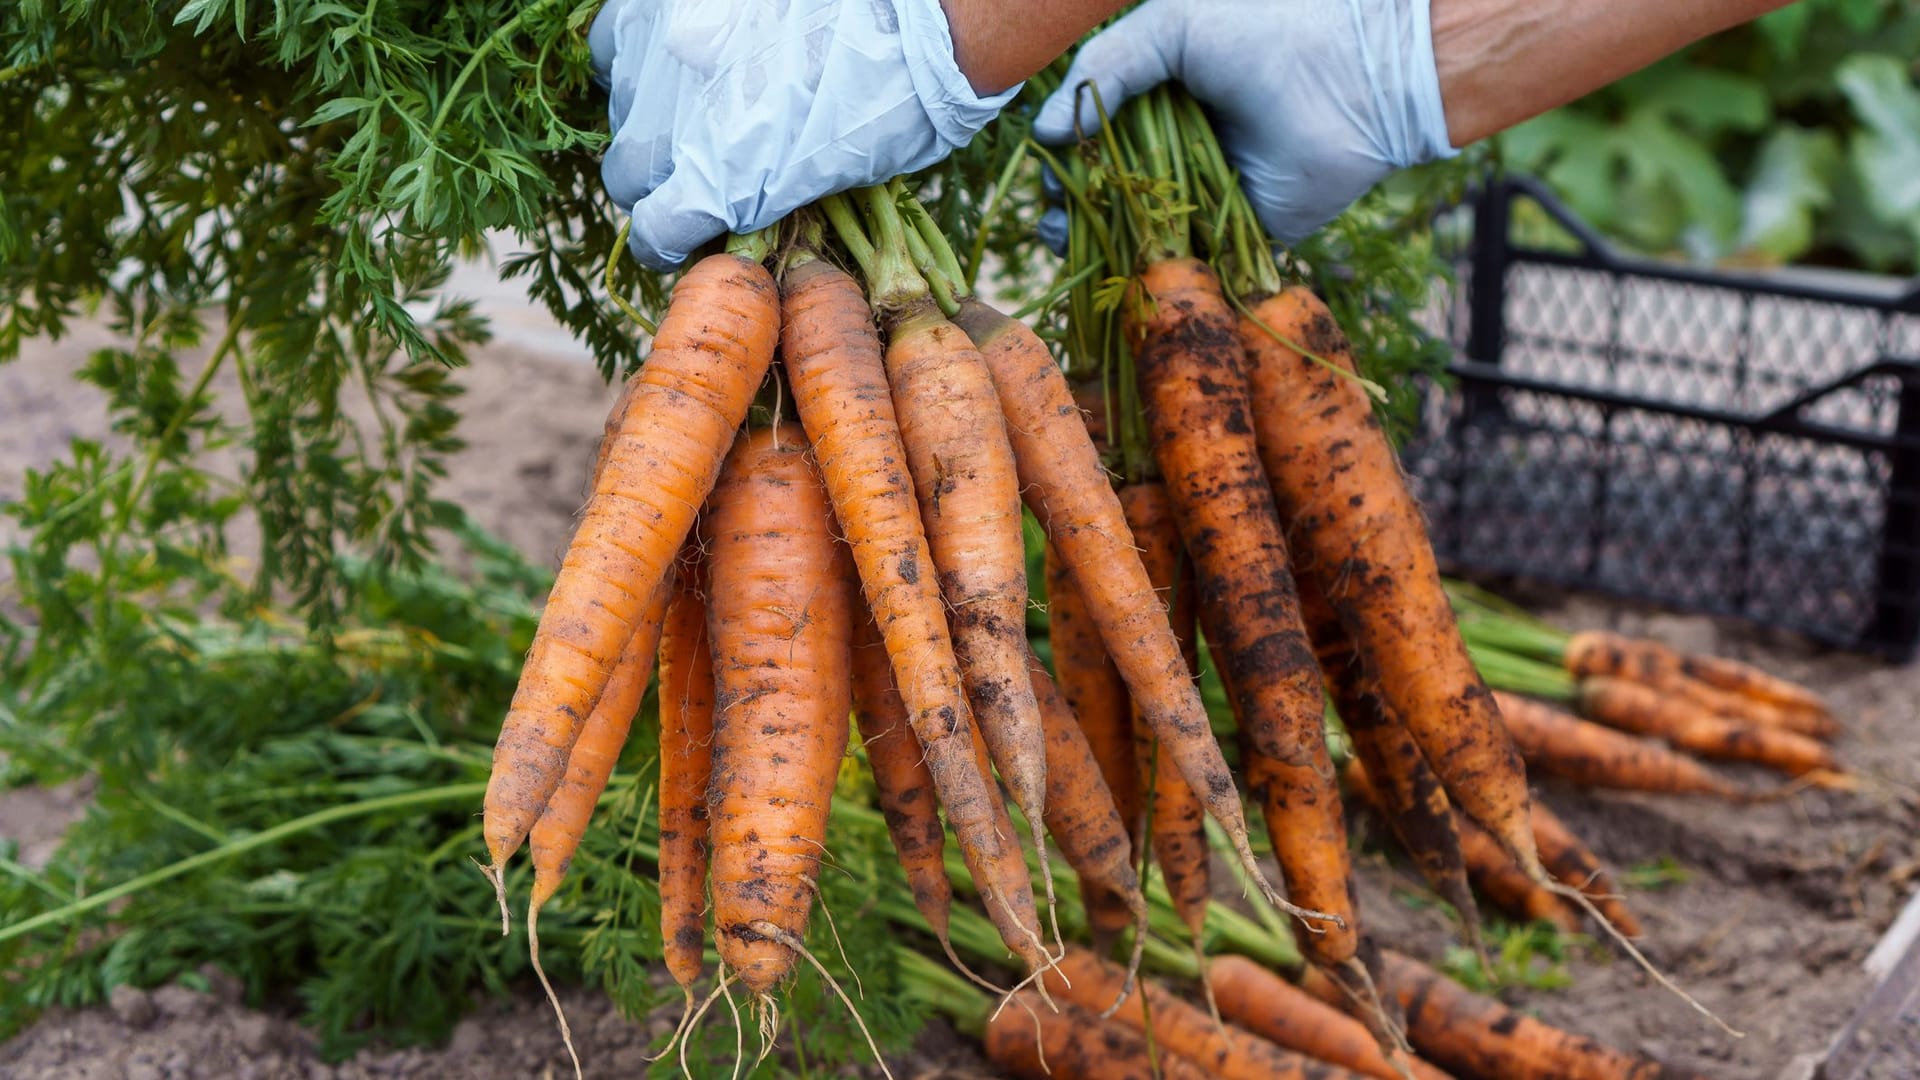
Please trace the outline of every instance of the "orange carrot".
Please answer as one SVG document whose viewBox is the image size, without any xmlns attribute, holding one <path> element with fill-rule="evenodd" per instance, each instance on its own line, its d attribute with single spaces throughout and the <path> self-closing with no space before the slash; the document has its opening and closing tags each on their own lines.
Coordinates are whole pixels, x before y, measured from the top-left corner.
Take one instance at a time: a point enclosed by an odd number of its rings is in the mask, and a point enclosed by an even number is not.
<svg viewBox="0 0 1920 1080">
<path fill-rule="evenodd" d="M 1266 892 L 1272 892 L 1249 844 L 1245 819 L 1233 778 L 1209 726 L 1205 707 L 1126 530 L 1123 512 L 1067 383 L 1045 344 L 1025 325 L 975 300 L 965 301 L 954 321 L 975 341 L 989 368 L 1013 446 L 1022 495 L 1072 574 L 1107 652 L 1128 687 L 1138 714 L 1163 742 L 1185 780 L 1228 834 L 1243 865 Z"/>
<path fill-rule="evenodd" d="M 1752 700 L 1767 702 L 1781 708 L 1814 716 L 1831 718 L 1829 707 L 1821 697 L 1809 689 L 1744 663 L 1723 657 L 1682 653 L 1681 669 L 1684 674 L 1703 683 Z"/>
<path fill-rule="evenodd" d="M 1584 679 L 1580 685 L 1582 711 L 1595 721 L 1617 729 L 1661 739 L 1682 750 L 1711 759 L 1753 762 L 1796 777 L 1815 772 L 1838 773 L 1841 769 L 1827 748 L 1816 740 L 1788 731 L 1755 727 L 1707 711 L 1636 682 L 1605 677 Z"/>
<path fill-rule="evenodd" d="M 824 845 L 829 804 L 848 735 L 855 576 L 800 426 L 789 423 L 743 436 L 730 455 L 702 526 L 709 580 L 707 617 L 716 681 L 710 812 L 711 872 L 715 929 L 722 961 L 755 996 L 768 994 L 786 977 L 796 959 L 788 944 L 804 938 Z"/>
<path fill-rule="evenodd" d="M 886 377 L 878 334 L 862 290 L 851 277 L 819 260 L 795 259 L 783 277 L 782 359 L 825 483 L 857 565 L 867 604 L 882 635 L 907 715 L 967 864 L 976 881 L 993 880 L 997 863 L 1025 863 L 1017 847 L 1003 846 L 995 827 L 998 798 L 974 763 L 972 723 Z M 1045 963 L 1044 954 L 1001 918 L 995 921 L 1030 970 Z"/>
<path fill-rule="evenodd" d="M 1045 826 L 1079 879 L 1083 888 L 1113 899 L 1137 930 L 1135 957 L 1144 943 L 1148 910 L 1134 866 L 1129 840 L 1116 805 L 1068 702 L 1038 659 L 1029 652 L 1029 673 L 1042 718 L 1045 735 L 1048 787 Z"/>
<path fill-rule="evenodd" d="M 1156 1058 L 1140 1033 L 1113 1019 L 1103 1020 L 1094 1012 L 1070 1002 L 1060 1002 L 1057 1009 L 1031 991 L 1022 991 L 990 1019 L 984 1037 L 984 1049 L 993 1066 L 1021 1080 L 1206 1080 L 1211 1074 L 1199 1065 L 1160 1049 Z"/>
<path fill-rule="evenodd" d="M 1411 734 L 1380 698 L 1353 645 L 1309 575 L 1297 579 L 1304 621 L 1325 677 L 1326 686 L 1361 763 L 1376 783 L 1382 802 L 1380 813 L 1431 888 L 1457 911 L 1471 948 L 1484 957 L 1477 909 L 1462 856 L 1451 801 Z"/>
<path fill-rule="evenodd" d="M 1201 803 L 1176 769 L 1151 728 L 1137 720 L 1133 725 L 1139 784 L 1150 793 L 1148 830 L 1154 855 L 1175 908 L 1197 941 L 1202 934 L 1211 886 L 1209 852 Z M 1181 644 L 1190 679 L 1198 679 L 1195 591 L 1191 566 L 1182 558 L 1181 543 L 1167 489 L 1160 482 L 1130 484 L 1120 490 L 1123 511 L 1151 583 L 1167 605 L 1167 618 Z"/>
<path fill-rule="evenodd" d="M 1028 601 L 1019 488 L 1012 449 L 986 365 L 969 339 L 927 298 L 883 318 L 889 334 L 884 364 L 940 587 L 947 603 L 955 648 L 970 704 L 993 758 L 1015 801 L 1037 827 L 1044 814 L 1045 763 L 1038 708 L 1025 672 L 1025 609 Z"/>
<path fill-rule="evenodd" d="M 1494 701 L 1466 652 L 1440 579 L 1422 516 L 1355 372 L 1347 342 L 1325 306 L 1306 289 L 1292 287 L 1257 302 L 1240 324 L 1252 394 L 1251 422 L 1301 572 L 1312 577 L 1336 612 L 1393 711 L 1412 733 L 1457 808 L 1492 832 L 1535 880 L 1548 880 L 1534 850 L 1524 769 L 1498 717 Z M 1304 346 L 1328 362 L 1323 365 L 1277 341 L 1275 335 Z"/>
<path fill-rule="evenodd" d="M 1384 957 L 1384 987 L 1401 1001 L 1409 1019 L 1409 1036 L 1422 1055 L 1463 1075 L 1494 1076 L 1516 1080 L 1682 1080 L 1689 1075 L 1610 1048 L 1591 1039 L 1562 1031 L 1471 991 L 1404 955 L 1389 950 Z"/>
<path fill-rule="evenodd" d="M 1347 1069 L 1285 1049 L 1240 1028 L 1216 1022 L 1207 1012 L 1173 995 L 1151 980 L 1144 980 L 1134 993 L 1126 994 L 1113 1018 L 1136 1031 L 1150 1032 L 1163 1052 L 1197 1063 L 1211 1076 L 1232 1080 L 1343 1080 L 1357 1075 Z M 1123 994 L 1126 974 L 1086 950 L 1070 947 L 1060 966 L 1044 976 L 1053 993 L 1088 1009 L 1101 1008 Z"/>
<path fill-rule="evenodd" d="M 1660 643 L 1602 631 L 1590 631 L 1574 634 L 1564 647 L 1563 666 L 1578 678 L 1601 677 L 1628 679 L 1684 699 L 1711 712 L 1762 727 L 1790 731 L 1816 738 L 1830 738 L 1839 732 L 1839 724 L 1822 707 L 1807 707 L 1803 701 L 1789 707 L 1764 698 L 1751 698 L 1690 676 L 1688 667 L 1720 673 L 1727 669 L 1682 654 Z"/>
<path fill-rule="evenodd" d="M 1049 634 L 1058 684 L 1080 727 L 1125 830 L 1128 862 L 1137 866 L 1144 825 L 1140 780 L 1134 758 L 1132 724 L 1126 686 L 1105 651 L 1085 605 L 1054 545 L 1049 544 L 1046 551 Z M 1082 896 L 1096 942 L 1111 940 L 1134 920 L 1124 899 L 1082 882 Z"/>
<path fill-rule="evenodd" d="M 973 875 L 973 883 L 990 918 L 1005 941 L 1020 940 L 1044 956 L 1030 874 L 1025 861 L 1017 856 L 1013 858 L 997 860 L 983 866 L 987 876 Z M 990 753 L 977 726 L 972 729 L 975 769 L 987 781 L 992 807 L 995 837 L 1005 851 L 1019 853 L 1013 824 L 998 786 L 994 784 Z"/>
<path fill-rule="evenodd" d="M 1334 1007 L 1311 996 L 1251 959 L 1232 953 L 1211 958 L 1205 976 L 1223 1017 L 1272 1043 L 1380 1080 L 1405 1080 L 1409 1072 L 1414 1080 L 1449 1080 L 1444 1071 L 1401 1052 L 1389 1059 L 1363 1024 Z"/>
<path fill-rule="evenodd" d="M 681 585 L 669 609 L 660 644 L 660 732 L 659 881 L 666 966 L 679 985 L 689 993 L 701 970 L 704 945 L 709 821 L 707 793 L 711 777 L 715 683 L 712 654 L 708 644 L 703 562 L 689 559 L 681 566 Z"/>
<path fill-rule="evenodd" d="M 870 617 L 857 619 L 852 658 L 854 711 L 876 787 L 879 804 L 917 908 L 951 959 L 953 954 L 949 934 L 952 887 L 944 869 L 944 829 L 940 821 L 933 782 L 919 743 L 907 722 L 906 710 L 893 683 L 893 674 L 878 631 Z"/>
<path fill-rule="evenodd" d="M 771 363 L 779 322 L 775 288 L 765 269 L 733 254 L 704 258 L 682 277 L 633 391 L 625 421 L 606 452 L 606 462 L 553 587 L 494 751 L 483 829 L 490 856 L 489 875 L 501 890 L 504 864 L 520 846 L 564 775 L 566 759 L 642 616 L 642 610 L 691 530 L 735 433 Z"/>
<path fill-rule="evenodd" d="M 1536 800 L 1532 806 L 1536 842 L 1543 861 L 1556 878 L 1590 896 L 1610 923 L 1626 935 L 1637 938 L 1643 932 L 1638 920 L 1626 906 L 1609 876 L 1603 871 L 1597 858 L 1565 824 L 1542 803 Z"/>
<path fill-rule="evenodd" d="M 1732 799 L 1749 797 L 1739 786 L 1712 772 L 1698 761 L 1654 743 L 1573 716 L 1538 701 L 1496 691 L 1502 718 L 1531 770 L 1542 774 L 1558 776 L 1583 786 L 1679 794 L 1700 794 Z"/>
</svg>

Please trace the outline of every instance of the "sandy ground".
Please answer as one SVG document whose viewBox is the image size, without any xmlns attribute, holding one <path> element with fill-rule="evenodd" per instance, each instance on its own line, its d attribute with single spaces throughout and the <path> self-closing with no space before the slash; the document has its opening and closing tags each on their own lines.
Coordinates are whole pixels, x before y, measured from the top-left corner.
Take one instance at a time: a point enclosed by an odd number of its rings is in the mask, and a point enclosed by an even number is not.
<svg viewBox="0 0 1920 1080">
<path fill-rule="evenodd" d="M 1616 957 L 1580 952 L 1571 960 L 1572 990 L 1508 990 L 1508 999 L 1554 1023 L 1713 1077 L 1753 1080 L 1788 1075 L 1822 1050 L 1869 985 L 1860 964 L 1920 876 L 1920 837 L 1913 793 L 1920 790 L 1920 666 L 1894 667 L 1703 619 L 1651 615 L 1606 603 L 1542 595 L 1524 598 L 1569 627 L 1608 626 L 1762 662 L 1829 693 L 1850 726 L 1839 753 L 1868 778 L 1857 795 L 1814 794 L 1771 805 L 1739 808 L 1672 798 L 1591 794 L 1547 784 L 1538 791 L 1617 870 L 1673 859 L 1689 872 L 1686 881 L 1628 894 L 1647 926 L 1646 951 L 1748 1037 L 1725 1038 Z M 339 1067 L 318 1062 L 309 1037 L 282 1018 L 246 1009 L 217 975 L 208 994 L 177 987 L 118 993 L 109 1008 L 52 1013 L 0 1052 L 0 1080 L 213 1078 L 519 1077 L 568 1073 L 544 1003 L 525 990 L 510 1001 L 482 1003 L 444 1049 L 365 1052 Z M 466 450 L 454 462 L 443 493 L 463 504 L 481 523 L 536 556 L 556 561 L 584 492 L 589 454 L 612 394 L 552 326 L 492 291 L 502 336 L 463 373 Z M 23 470 L 51 460 L 70 437 L 104 434 L 101 398 L 69 376 L 102 335 L 85 330 L 66 342 L 42 345 L 0 371 L 0 501 L 19 492 Z M 1383 939 L 1431 961 L 1456 937 L 1412 874 L 1383 855 L 1361 857 L 1361 910 Z M 647 1043 L 670 1017 L 639 1026 L 621 1020 L 599 994 L 575 989 L 566 1001 L 591 1077 L 636 1075 Z M 87 797 L 84 785 L 0 793 L 0 834 L 20 840 L 29 862 L 42 857 Z M 924 1078 L 990 1076 L 970 1047 L 937 1022 L 895 1064 L 896 1075 Z M 1886 1075 L 1920 1075 L 1920 1045 L 1898 1070 Z M 488 299 L 487 276 L 479 272 L 462 282 Z"/>
</svg>

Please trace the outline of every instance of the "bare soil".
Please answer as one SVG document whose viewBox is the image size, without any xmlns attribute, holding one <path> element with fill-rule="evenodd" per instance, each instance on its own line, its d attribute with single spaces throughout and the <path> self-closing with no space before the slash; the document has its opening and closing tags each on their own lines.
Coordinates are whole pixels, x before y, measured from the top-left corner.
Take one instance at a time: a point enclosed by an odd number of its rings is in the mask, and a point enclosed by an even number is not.
<svg viewBox="0 0 1920 1080">
<path fill-rule="evenodd" d="M 1838 751 L 1866 780 L 1857 794 L 1810 793 L 1772 805 L 1740 807 L 1666 797 L 1594 794 L 1545 783 L 1537 791 L 1619 873 L 1673 859 L 1686 880 L 1626 893 L 1648 928 L 1642 944 L 1650 957 L 1747 1037 L 1728 1038 L 1611 952 L 1577 950 L 1568 963 L 1572 989 L 1503 991 L 1508 1001 L 1553 1023 L 1712 1077 L 1750 1080 L 1803 1074 L 1859 1002 L 1870 982 L 1860 964 L 1920 877 L 1920 666 L 1897 667 L 1710 620 L 1650 614 L 1610 602 L 1541 594 L 1518 596 L 1566 627 L 1607 626 L 1762 663 L 1828 694 L 1849 726 Z M 521 1077 L 571 1074 L 544 1001 L 528 987 L 509 1000 L 483 1002 L 442 1049 L 369 1050 L 338 1066 L 319 1062 L 310 1036 L 282 1017 L 245 1008 L 228 981 L 211 972 L 205 993 L 178 985 L 145 992 L 122 989 L 108 1007 L 48 1014 L 0 1051 L 0 1080 L 215 1078 Z M 444 490 L 485 526 L 537 557 L 557 561 L 584 491 L 591 450 L 612 394 L 589 365 L 557 348 L 552 329 L 515 311 L 502 338 L 463 372 L 466 450 L 455 459 Z M 72 436 L 103 437 L 106 427 L 101 397 L 69 376 L 104 334 L 84 329 L 66 342 L 40 345 L 0 371 L 0 502 L 20 492 L 24 470 L 52 461 Z M 1384 942 L 1435 962 L 1458 935 L 1412 874 L 1383 855 L 1361 857 L 1361 910 Z M 647 1044 L 676 1017 L 626 1023 L 598 993 L 574 988 L 563 995 L 590 1077 L 637 1076 Z M 85 786 L 0 792 L 0 835 L 20 840 L 28 863 L 38 862 L 86 802 Z M 893 1066 L 896 1076 L 921 1078 L 991 1076 L 976 1051 L 946 1026 L 935 1022 Z M 1920 1075 L 1920 1045 L 1895 1049 L 1911 1070 L 1886 1075 Z M 859 1064 L 821 1070 L 834 1075 L 878 1075 Z"/>
</svg>

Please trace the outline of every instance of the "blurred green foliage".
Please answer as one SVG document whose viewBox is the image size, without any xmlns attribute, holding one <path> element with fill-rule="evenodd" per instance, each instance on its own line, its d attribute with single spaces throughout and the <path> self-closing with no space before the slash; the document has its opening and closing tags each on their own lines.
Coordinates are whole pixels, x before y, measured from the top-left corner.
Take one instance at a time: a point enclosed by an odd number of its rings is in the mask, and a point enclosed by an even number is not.
<svg viewBox="0 0 1920 1080">
<path fill-rule="evenodd" d="M 1904 0 L 1802 0 L 1747 25 L 1713 37 L 1590 96 L 1517 127 L 1498 139 L 1507 166 L 1543 176 L 1583 219 L 1634 248 L 1701 259 L 1762 263 L 1809 262 L 1908 274 L 1920 269 L 1920 94 L 1912 59 L 1920 53 L 1920 6 Z"/>
</svg>

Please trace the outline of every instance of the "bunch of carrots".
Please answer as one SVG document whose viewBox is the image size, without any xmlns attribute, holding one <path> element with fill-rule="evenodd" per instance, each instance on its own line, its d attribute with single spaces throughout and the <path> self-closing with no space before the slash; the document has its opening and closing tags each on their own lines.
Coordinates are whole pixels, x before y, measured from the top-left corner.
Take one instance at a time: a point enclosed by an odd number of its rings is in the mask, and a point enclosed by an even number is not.
<svg viewBox="0 0 1920 1080">
<path fill-rule="evenodd" d="M 1461 630 L 1414 504 L 1338 324 L 1309 288 L 1287 283 L 1197 107 L 1174 89 L 1143 96 L 1058 168 L 1072 201 L 1066 370 L 1035 331 L 970 294 L 949 243 L 903 181 L 833 196 L 697 262 L 681 276 L 647 358 L 608 419 L 593 482 L 499 737 L 485 805 L 486 869 L 509 921 L 505 867 L 523 845 L 535 870 L 527 921 L 538 967 L 538 913 L 562 883 L 658 667 L 660 777 L 657 858 L 666 966 L 686 994 L 686 1028 L 737 984 L 771 1031 L 774 994 L 803 961 L 835 782 L 854 719 L 919 921 L 939 943 L 953 971 L 914 961 L 925 984 L 996 991 L 1003 1007 L 980 1029 L 996 1059 L 1027 1075 L 1130 1075 L 1115 1060 L 1154 1044 L 1204 1075 L 1343 1075 L 1441 1075 L 1412 1056 L 1476 1024 L 1509 1035 L 1510 1020 L 1432 989 L 1436 976 L 1375 946 L 1356 912 L 1341 788 L 1374 806 L 1471 926 L 1467 851 L 1482 850 L 1539 913 L 1551 902 L 1633 935 L 1592 855 L 1530 799 L 1522 759 L 1543 743 L 1489 687 Z M 1294 918 L 1302 984 L 1352 1014 L 1368 1037 L 1299 1046 L 1278 1035 L 1297 1010 L 1275 1004 L 1284 982 L 1257 962 L 1210 964 L 1199 949 L 1213 921 L 1210 828 L 1259 903 Z M 1593 713 L 1617 684 L 1672 690 L 1679 678 L 1807 722 L 1810 706 L 1773 684 L 1690 658 L 1659 662 L 1575 639 L 1561 647 Z M 1023 506 L 1044 530 L 1052 673 L 1028 645 Z M 1232 705 L 1237 775 L 1201 701 L 1202 645 Z M 1143 963 L 1198 980 L 1213 1015 L 1137 979 Z M 1263 814 L 1285 892 L 1264 876 L 1242 807 L 1242 787 Z M 1022 980 L 1002 989 L 967 967 L 962 952 L 987 965 L 1013 958 Z M 1329 698 L 1353 753 L 1337 766 L 1327 727 Z M 709 941 L 720 959 L 717 985 L 697 1002 Z M 1581 1075 L 1653 1075 L 1626 1060 Z M 1163 948 L 1169 926 L 1192 939 L 1193 955 Z M 955 903 L 955 882 L 978 899 L 987 921 Z M 1095 949 L 1066 946 L 1062 920 Z M 1050 845 L 1073 873 L 1055 881 Z M 1545 664 L 1509 649 L 1509 668 Z"/>
</svg>

